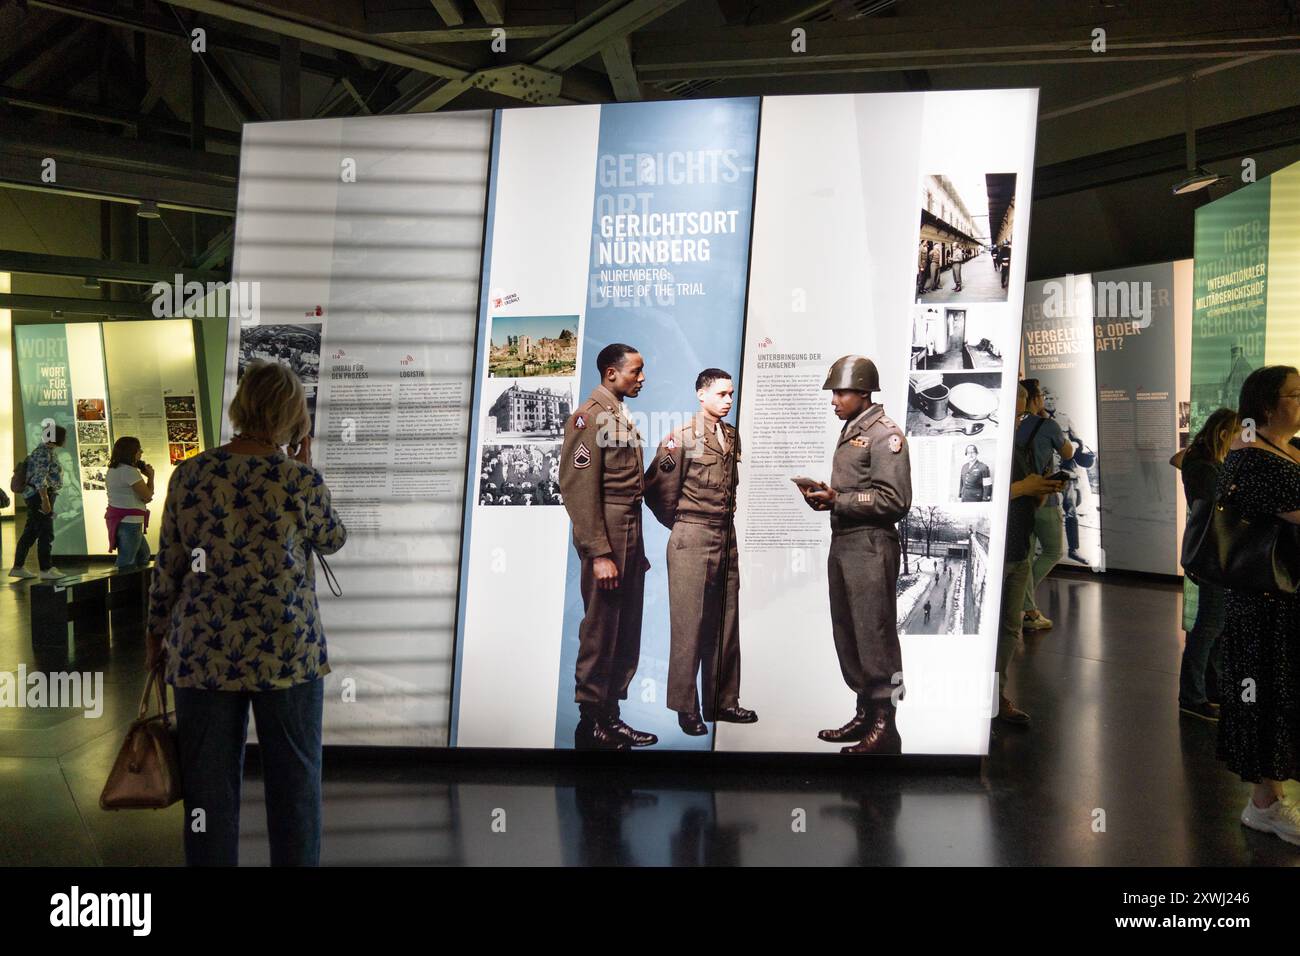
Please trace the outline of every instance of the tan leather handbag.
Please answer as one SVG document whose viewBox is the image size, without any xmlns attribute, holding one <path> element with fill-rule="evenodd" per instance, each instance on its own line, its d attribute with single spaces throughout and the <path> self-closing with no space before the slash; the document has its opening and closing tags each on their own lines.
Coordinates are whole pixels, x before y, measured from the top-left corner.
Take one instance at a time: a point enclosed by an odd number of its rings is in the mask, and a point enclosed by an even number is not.
<svg viewBox="0 0 1300 956">
<path fill-rule="evenodd" d="M 140 702 L 137 719 L 131 724 L 100 797 L 100 807 L 105 810 L 128 809 L 160 809 L 168 807 L 182 798 L 175 724 L 166 706 L 166 693 L 162 670 L 160 665 L 149 673 Z M 147 716 L 151 688 L 157 692 L 159 714 Z"/>
</svg>

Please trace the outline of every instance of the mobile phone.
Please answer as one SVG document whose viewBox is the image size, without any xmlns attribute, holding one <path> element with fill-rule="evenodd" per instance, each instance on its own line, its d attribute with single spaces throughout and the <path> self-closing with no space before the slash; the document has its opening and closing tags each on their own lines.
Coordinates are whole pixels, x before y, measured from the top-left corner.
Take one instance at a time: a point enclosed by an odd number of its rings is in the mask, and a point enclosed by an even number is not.
<svg viewBox="0 0 1300 956">
<path fill-rule="evenodd" d="M 1075 480 L 1075 478 L 1069 471 L 1062 470 L 1047 476 L 1048 480 L 1060 482 L 1067 482 Z"/>
</svg>

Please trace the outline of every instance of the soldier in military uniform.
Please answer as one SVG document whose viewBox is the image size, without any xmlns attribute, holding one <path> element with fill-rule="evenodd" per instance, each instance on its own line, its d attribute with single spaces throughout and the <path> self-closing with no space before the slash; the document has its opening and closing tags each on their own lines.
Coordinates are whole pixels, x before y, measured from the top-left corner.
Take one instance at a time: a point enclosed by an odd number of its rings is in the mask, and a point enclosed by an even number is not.
<svg viewBox="0 0 1300 956">
<path fill-rule="evenodd" d="M 881 388 L 875 363 L 862 356 L 848 354 L 833 364 L 822 388 L 833 391 L 832 404 L 839 418 L 845 421 L 834 456 L 830 484 L 802 490 L 808 504 L 816 510 L 831 512 L 832 539 L 828 559 L 829 590 L 834 641 L 843 677 L 858 699 L 855 716 L 840 728 L 819 731 L 819 738 L 828 742 L 858 742 L 842 748 L 845 753 L 896 753 L 902 750 L 891 699 L 895 676 L 903 670 L 896 624 L 896 585 L 900 560 L 900 544 L 896 524 L 907 512 L 911 503 L 910 461 L 903 432 L 870 397 Z"/>
<path fill-rule="evenodd" d="M 679 727 L 690 736 L 707 734 L 706 721 L 753 723 L 758 715 L 739 705 L 740 661 L 738 613 L 739 573 L 733 519 L 740 447 L 736 428 L 721 421 L 731 410 L 735 391 L 730 373 L 712 367 L 697 375 L 696 392 L 700 407 L 694 418 L 665 435 L 645 475 L 645 499 L 657 519 L 672 531 L 667 548 L 671 635 L 667 706 L 678 713 Z M 703 715 L 695 685 L 703 666 Z"/>
<path fill-rule="evenodd" d="M 644 468 L 641 437 L 631 421 L 623 399 L 638 395 L 645 380 L 643 358 L 632 346 L 616 343 L 603 348 L 596 359 L 602 382 L 566 421 L 559 475 L 563 503 L 572 523 L 574 544 L 582 561 L 581 586 L 585 615 L 579 629 L 579 649 L 575 672 L 575 696 L 581 715 L 575 733 L 575 748 L 623 750 L 657 744 L 657 736 L 632 729 L 620 717 L 620 701 L 625 699 L 639 660 L 645 571 L 650 567 L 645 556 L 641 522 Z"/>
<path fill-rule="evenodd" d="M 959 499 L 964 502 L 979 502 L 991 500 L 992 474 L 988 466 L 979 459 L 979 448 L 971 443 L 965 447 L 966 462 L 962 466 L 959 477 Z"/>
</svg>

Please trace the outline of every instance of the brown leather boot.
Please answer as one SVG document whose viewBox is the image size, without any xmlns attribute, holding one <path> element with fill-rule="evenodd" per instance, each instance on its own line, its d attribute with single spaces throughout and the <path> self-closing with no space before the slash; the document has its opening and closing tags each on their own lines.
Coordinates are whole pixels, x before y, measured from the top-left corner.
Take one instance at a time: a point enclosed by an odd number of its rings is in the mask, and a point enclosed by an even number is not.
<svg viewBox="0 0 1300 956">
<path fill-rule="evenodd" d="M 866 708 L 859 706 L 855 715 L 844 725 L 835 729 L 826 729 L 819 731 L 818 736 L 821 740 L 834 743 L 861 740 L 871 724 L 871 716 Z"/>
<path fill-rule="evenodd" d="M 864 735 L 856 745 L 842 748 L 841 752 L 849 754 L 901 754 L 901 740 L 894 723 L 894 710 L 892 705 L 884 705 L 876 708 Z"/>
</svg>

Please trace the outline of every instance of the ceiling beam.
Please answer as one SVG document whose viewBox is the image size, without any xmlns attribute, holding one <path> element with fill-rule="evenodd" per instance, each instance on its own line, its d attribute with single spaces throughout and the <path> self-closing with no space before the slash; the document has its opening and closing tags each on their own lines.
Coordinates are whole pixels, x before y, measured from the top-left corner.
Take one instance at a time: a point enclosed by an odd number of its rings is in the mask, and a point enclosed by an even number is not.
<svg viewBox="0 0 1300 956">
<path fill-rule="evenodd" d="M 1158 175 L 1170 175 L 1170 185 L 1186 174 L 1185 136 L 1181 133 L 1037 167 L 1034 174 L 1033 192 L 1035 201 Z M 1300 145 L 1300 106 L 1283 109 L 1196 129 L 1198 163 L 1205 164 L 1228 161 L 1235 167 L 1242 157 Z M 1262 167 L 1257 173 L 1262 179 L 1267 173 Z"/>
<path fill-rule="evenodd" d="M 990 26 L 986 18 L 961 19 L 938 31 L 931 17 L 867 17 L 845 22 L 811 22 L 806 25 L 806 53 L 793 53 L 788 25 L 723 28 L 702 37 L 679 31 L 639 33 L 634 42 L 635 63 L 642 82 L 714 78 L 848 72 L 871 72 L 1039 64 L 1103 64 L 1124 61 L 1172 59 L 1228 59 L 1256 53 L 1300 53 L 1300 30 L 1254 0 L 1243 0 L 1241 11 L 1230 16 L 1201 13 L 1195 16 L 1115 17 L 1075 23 L 1037 21 L 1017 22 L 1013 43 L 1004 25 Z M 1106 53 L 1091 52 L 1091 31 L 1098 26 L 1106 29 Z"/>
<path fill-rule="evenodd" d="M 457 26 L 449 26 L 431 10 L 404 9 L 398 10 L 368 12 L 366 22 L 369 35 L 399 43 L 421 45 L 431 44 L 486 43 L 492 39 L 493 25 L 479 22 L 463 23 Z M 506 27 L 509 40 L 541 39 L 550 37 L 574 25 L 574 16 L 562 10 L 517 10 L 511 9 L 510 22 Z"/>
<path fill-rule="evenodd" d="M 133 204 L 151 200 L 168 209 L 224 215 L 234 215 L 239 158 L 153 143 L 146 144 L 82 130 L 69 130 L 54 126 L 28 127 L 16 132 L 0 125 L 0 185 L 87 198 L 104 199 Z M 56 160 L 56 181 L 45 182 L 43 159 Z"/>
<path fill-rule="evenodd" d="M 47 313 L 60 312 L 68 314 L 105 316 L 109 318 L 148 319 L 158 318 L 153 313 L 151 303 L 104 299 L 14 294 L 0 294 L 0 309 L 11 309 L 17 311 L 31 311 Z"/>
<path fill-rule="evenodd" d="M 136 130 L 143 125 L 150 130 L 173 136 L 189 138 L 191 132 L 188 124 L 159 117 L 147 117 L 138 113 L 81 101 L 18 90 L 8 87 L 0 87 L 0 101 L 13 106 L 45 112 L 83 118 Z M 208 126 L 204 132 L 205 140 L 237 146 L 241 143 L 240 133 Z"/>
<path fill-rule="evenodd" d="M 172 0 L 172 5 L 240 24 L 264 30 L 307 43 L 312 43 L 442 78 L 456 80 L 465 78 L 470 72 L 458 65 L 432 57 L 415 48 L 372 37 L 365 33 L 320 20 L 282 11 L 268 4 L 250 2 L 250 0 Z"/>
<path fill-rule="evenodd" d="M 157 281 L 172 282 L 177 272 L 183 273 L 186 279 L 205 283 L 224 281 L 229 277 L 220 272 L 179 268 L 171 269 L 163 266 L 104 260 L 86 257 L 61 256 L 10 250 L 0 250 L 0 272 L 28 275 L 38 275 L 81 279 L 92 277 L 102 281 L 138 285 L 152 285 Z"/>
<path fill-rule="evenodd" d="M 487 24 L 499 26 L 505 24 L 505 0 L 473 0 L 481 16 Z"/>
<path fill-rule="evenodd" d="M 516 72 L 522 77 L 563 74 L 616 40 L 644 26 L 680 5 L 684 0 L 609 0 L 570 27 L 542 43 L 532 54 L 528 63 L 514 66 L 527 68 Z M 484 69 L 462 79 L 444 83 L 426 83 L 414 89 L 399 102 L 403 108 L 392 112 L 428 112 L 442 108 L 468 89 L 478 87 L 536 102 L 532 95 L 535 88 L 522 84 L 496 82 L 503 76 L 509 76 L 512 68 L 508 66 Z M 561 82 L 559 95 L 540 101 L 551 103 L 567 102 L 574 89 Z M 605 98 L 599 95 L 593 98 L 599 100 Z"/>
<path fill-rule="evenodd" d="M 631 0 L 621 5 L 606 3 L 594 17 L 583 18 L 567 35 L 561 35 L 539 48 L 531 64 L 542 69 L 562 72 L 595 54 L 615 39 L 626 36 L 642 28 L 680 5 L 684 0 Z"/>
<path fill-rule="evenodd" d="M 46 9 L 73 17 L 90 20 L 123 29 L 158 36 L 189 45 L 192 39 L 188 33 L 182 33 L 174 19 L 151 14 L 128 12 L 102 0 L 27 0 L 29 7 Z M 210 28 L 205 25 L 208 51 L 218 49 L 262 60 L 269 63 L 279 64 L 279 48 L 277 44 Z M 302 65 L 304 71 L 337 79 L 347 76 L 357 79 L 364 77 L 365 71 L 350 67 L 332 58 L 311 54 L 303 54 Z"/>
<path fill-rule="evenodd" d="M 460 0 L 432 0 L 432 6 L 448 27 L 457 27 L 464 23 L 464 16 Z"/>
<path fill-rule="evenodd" d="M 601 51 L 602 60 L 616 97 L 620 101 L 636 101 L 642 99 L 640 87 L 632 60 L 630 45 L 626 35 L 610 41 Z"/>
</svg>

